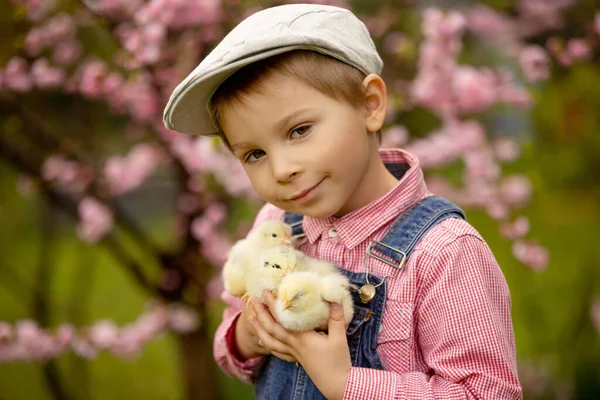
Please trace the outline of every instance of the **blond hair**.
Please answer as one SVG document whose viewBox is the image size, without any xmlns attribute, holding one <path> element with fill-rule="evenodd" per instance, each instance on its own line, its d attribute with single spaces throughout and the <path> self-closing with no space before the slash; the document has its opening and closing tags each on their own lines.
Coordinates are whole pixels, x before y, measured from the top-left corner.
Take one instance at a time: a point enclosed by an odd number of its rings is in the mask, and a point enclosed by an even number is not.
<svg viewBox="0 0 600 400">
<path fill-rule="evenodd" d="M 265 89 L 267 79 L 277 73 L 296 79 L 337 101 L 344 102 L 357 109 L 365 108 L 367 101 L 362 84 L 366 75 L 359 70 L 330 56 L 324 55 L 315 51 L 305 50 L 295 50 L 255 62 L 239 70 L 229 77 L 217 90 L 211 98 L 211 112 L 213 122 L 218 129 L 218 134 L 228 148 L 230 147 L 220 124 L 224 111 L 229 107 L 236 104 L 243 104 L 246 96 Z"/>
</svg>

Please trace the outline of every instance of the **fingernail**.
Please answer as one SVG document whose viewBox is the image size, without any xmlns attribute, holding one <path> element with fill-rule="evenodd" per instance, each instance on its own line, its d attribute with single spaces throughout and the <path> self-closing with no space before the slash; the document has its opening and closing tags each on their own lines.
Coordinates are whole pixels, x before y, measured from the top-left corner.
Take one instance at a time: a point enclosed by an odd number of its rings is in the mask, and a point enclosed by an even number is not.
<svg viewBox="0 0 600 400">
<path fill-rule="evenodd" d="M 261 339 L 260 341 L 259 339 L 258 344 L 262 347 L 264 347 L 264 345 Z"/>
<path fill-rule="evenodd" d="M 249 316 L 251 317 L 247 317 L 249 318 L 247 319 L 250 324 L 253 325 L 255 323 L 255 319 L 254 316 Z"/>
<path fill-rule="evenodd" d="M 341 304 L 337 303 L 331 303 L 332 305 L 332 309 L 337 310 L 341 309 L 342 305 L 341 307 Z"/>
</svg>

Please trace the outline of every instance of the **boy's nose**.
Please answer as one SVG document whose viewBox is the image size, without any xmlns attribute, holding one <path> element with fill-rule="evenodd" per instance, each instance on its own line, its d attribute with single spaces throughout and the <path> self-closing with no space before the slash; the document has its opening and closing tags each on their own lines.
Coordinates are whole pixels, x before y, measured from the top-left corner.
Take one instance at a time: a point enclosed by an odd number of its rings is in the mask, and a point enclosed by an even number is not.
<svg viewBox="0 0 600 400">
<path fill-rule="evenodd" d="M 277 182 L 288 182 L 293 180 L 301 174 L 302 170 L 298 163 L 292 160 L 287 157 L 283 156 L 276 159 L 271 158 L 271 165 L 273 176 Z"/>
</svg>

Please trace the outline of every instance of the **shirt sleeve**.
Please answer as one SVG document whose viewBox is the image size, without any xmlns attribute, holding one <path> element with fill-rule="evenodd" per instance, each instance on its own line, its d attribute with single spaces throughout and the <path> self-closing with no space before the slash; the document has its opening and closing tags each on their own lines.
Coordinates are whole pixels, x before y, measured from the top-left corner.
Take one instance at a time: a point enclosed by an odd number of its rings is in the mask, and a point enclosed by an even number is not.
<svg viewBox="0 0 600 400">
<path fill-rule="evenodd" d="M 457 237 L 436 254 L 422 252 L 419 261 L 423 276 L 415 307 L 416 339 L 426 363 L 431 369 L 431 374 L 413 372 L 401 374 L 393 372 L 353 367 L 348 376 L 344 399 L 382 398 L 391 399 L 522 399 L 522 389 L 518 380 L 514 337 L 510 312 L 511 306 L 510 295 L 506 281 L 490 249 L 481 238 L 471 234 Z"/>
<path fill-rule="evenodd" d="M 227 306 L 223 313 L 223 318 L 214 336 L 213 349 L 213 355 L 218 366 L 222 369 L 224 373 L 245 383 L 253 383 L 257 377 L 261 369 L 265 357 L 257 357 L 246 360 L 242 359 L 237 349 L 235 341 L 235 327 L 243 306 L 242 301 L 223 290 L 221 298 Z M 253 228 L 265 221 L 270 220 L 282 220 L 285 213 L 284 211 L 268 203 L 261 208 L 253 224 Z"/>
</svg>

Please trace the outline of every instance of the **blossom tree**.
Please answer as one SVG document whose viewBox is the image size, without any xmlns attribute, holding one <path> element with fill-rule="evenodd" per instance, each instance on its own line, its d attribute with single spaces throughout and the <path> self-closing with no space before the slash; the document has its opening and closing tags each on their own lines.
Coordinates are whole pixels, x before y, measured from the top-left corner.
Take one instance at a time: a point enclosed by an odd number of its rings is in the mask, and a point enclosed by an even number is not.
<svg viewBox="0 0 600 400">
<path fill-rule="evenodd" d="M 107 319 L 81 328 L 67 322 L 52 328 L 31 320 L 0 322 L 0 362 L 32 361 L 47 362 L 70 350 L 89 359 L 106 350 L 119 357 L 133 357 L 158 335 L 171 329 L 179 340 L 188 398 L 217 398 L 211 340 L 207 327 L 208 299 L 217 298 L 222 288 L 218 276 L 230 245 L 248 231 L 249 221 L 240 222 L 240 216 L 250 216 L 261 205 L 240 165 L 215 139 L 189 136 L 167 130 L 162 123 L 162 110 L 174 86 L 194 67 L 236 22 L 258 9 L 242 0 L 87 0 L 83 2 L 42 0 L 14 0 L 5 7 L 13 17 L 10 51 L 0 57 L 0 113 L 3 126 L 0 136 L 0 159 L 21 173 L 19 191 L 25 195 L 39 196 L 77 221 L 74 233 L 84 242 L 103 246 L 153 301 L 137 320 L 123 327 Z M 577 37 L 561 37 L 565 14 L 574 4 L 575 0 L 518 0 L 509 14 L 481 5 L 466 9 L 416 9 L 410 2 L 331 1 L 327 3 L 352 8 L 367 23 L 386 63 L 384 73 L 390 89 L 390 109 L 382 146 L 401 146 L 416 154 L 427 174 L 429 188 L 467 208 L 483 208 L 497 222 L 501 233 L 512 242 L 514 256 L 534 270 L 543 270 L 548 263 L 548 252 L 529 236 L 529 220 L 518 212 L 532 197 L 531 183 L 524 174 L 506 174 L 502 165 L 515 161 L 520 155 L 520 139 L 489 122 L 490 116 L 513 115 L 534 105 L 531 88 L 573 64 L 590 60 L 597 53 L 600 13 L 595 13 Z M 150 213 L 169 216 L 176 221 L 164 240 L 154 237 L 136 207 L 128 207 L 134 197 L 140 204 L 160 196 L 174 199 L 155 206 Z M 470 48 L 484 49 L 503 61 L 494 65 L 464 58 Z M 169 182 L 164 190 L 149 189 L 153 182 Z M 458 179 L 450 179 L 446 171 L 459 169 Z M 413 24 L 410 16 L 419 15 L 419 26 Z M 280 3 L 265 1 L 262 7 Z"/>
</svg>

